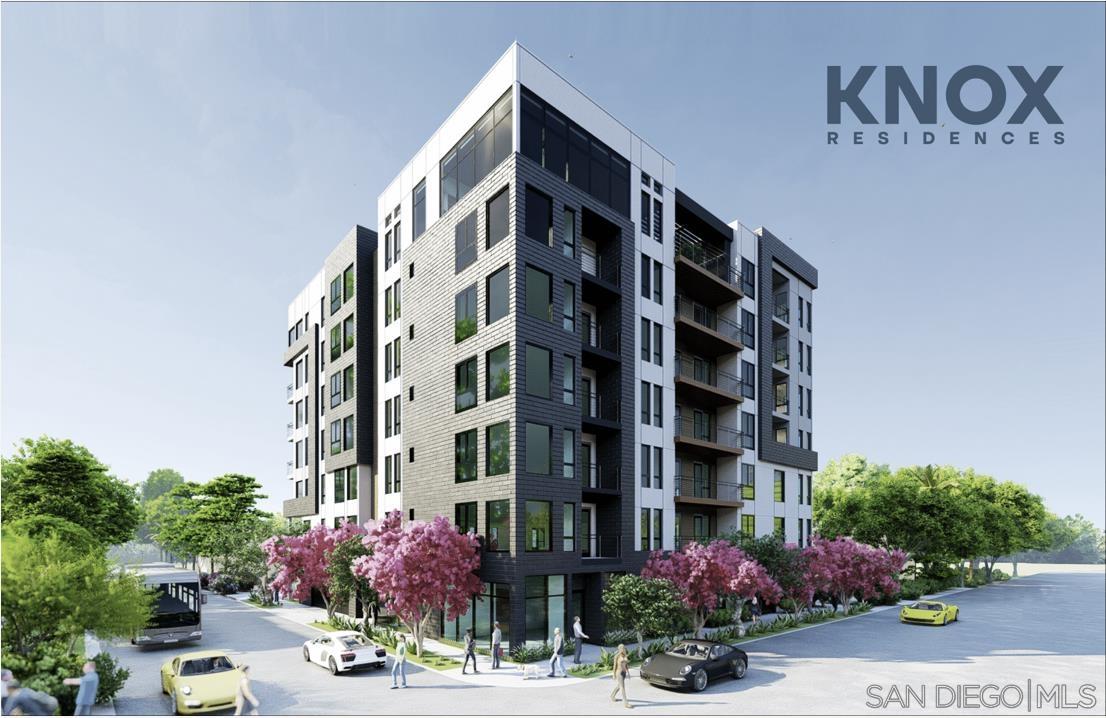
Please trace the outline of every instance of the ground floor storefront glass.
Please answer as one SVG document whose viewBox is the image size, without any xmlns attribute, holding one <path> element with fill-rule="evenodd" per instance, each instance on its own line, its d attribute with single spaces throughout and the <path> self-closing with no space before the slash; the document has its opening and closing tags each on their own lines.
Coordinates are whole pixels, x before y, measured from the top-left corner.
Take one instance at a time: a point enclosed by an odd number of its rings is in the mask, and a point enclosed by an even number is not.
<svg viewBox="0 0 1106 718">
<path fill-rule="evenodd" d="M 566 610 L 566 581 L 564 575 L 551 575 L 547 576 L 530 576 L 525 578 L 525 602 L 526 632 L 525 639 L 528 645 L 552 640 L 555 628 L 560 628 L 563 635 L 567 637 Z"/>
<path fill-rule="evenodd" d="M 450 640 L 461 641 L 467 628 L 472 628 L 477 641 L 486 644 L 490 639 L 495 620 L 500 623 L 504 647 L 510 644 L 510 587 L 506 584 L 484 583 L 484 593 L 474 597 L 468 612 L 450 622 L 443 614 L 443 637 Z"/>
</svg>

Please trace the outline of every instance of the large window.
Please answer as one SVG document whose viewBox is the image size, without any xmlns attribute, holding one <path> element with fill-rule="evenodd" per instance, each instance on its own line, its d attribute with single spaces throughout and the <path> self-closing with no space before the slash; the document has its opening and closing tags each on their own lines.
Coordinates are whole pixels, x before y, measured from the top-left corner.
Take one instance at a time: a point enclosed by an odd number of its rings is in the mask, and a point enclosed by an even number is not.
<svg viewBox="0 0 1106 718">
<path fill-rule="evenodd" d="M 355 444 L 355 417 L 345 417 L 342 421 L 342 429 L 343 441 L 342 450 L 347 451 L 353 449 Z"/>
<path fill-rule="evenodd" d="M 575 478 L 575 466 L 576 462 L 575 455 L 575 430 L 565 429 L 563 431 L 562 451 L 563 477 L 570 479 Z"/>
<path fill-rule="evenodd" d="M 526 500 L 525 505 L 525 521 L 526 551 L 551 551 L 551 501 L 542 501 Z"/>
<path fill-rule="evenodd" d="M 743 292 L 749 299 L 755 299 L 755 268 L 753 262 L 743 257 L 741 259 L 741 280 Z"/>
<path fill-rule="evenodd" d="M 741 432 L 742 448 L 749 449 L 755 449 L 755 415 L 748 412 L 742 412 L 741 417 Z"/>
<path fill-rule="evenodd" d="M 753 464 L 741 463 L 741 498 L 745 500 L 755 500 L 755 467 Z"/>
<path fill-rule="evenodd" d="M 474 210 L 455 226 L 455 273 L 459 273 L 470 265 L 476 260 L 477 254 L 476 238 L 477 234 L 476 228 L 477 214 Z"/>
<path fill-rule="evenodd" d="M 493 551 L 506 552 L 510 550 L 510 500 L 505 500 L 487 501 L 486 508 L 486 550 Z"/>
<path fill-rule="evenodd" d="M 345 368 L 343 372 L 343 400 L 349 400 L 355 396 L 356 383 L 355 380 L 355 367 L 352 365 Z"/>
<path fill-rule="evenodd" d="M 576 400 L 575 363 L 574 357 L 565 355 L 563 358 L 562 375 L 562 388 L 563 392 L 562 399 L 565 405 L 575 406 Z"/>
<path fill-rule="evenodd" d="M 527 236 L 548 246 L 553 247 L 553 225 L 552 198 L 527 185 L 526 190 L 525 221 L 525 232 Z"/>
<path fill-rule="evenodd" d="M 562 179 L 571 183 L 623 215 L 628 217 L 630 199 L 629 164 L 621 155 L 611 150 L 528 90 L 524 88 L 521 93 L 520 152 Z"/>
<path fill-rule="evenodd" d="M 774 502 L 785 502 L 785 473 L 781 470 L 774 470 L 773 497 Z"/>
<path fill-rule="evenodd" d="M 475 407 L 477 403 L 477 357 L 472 357 L 455 365 L 455 412 L 460 412 Z"/>
<path fill-rule="evenodd" d="M 464 502 L 455 505 L 455 524 L 459 532 L 463 534 L 471 532 L 475 533 L 478 532 L 477 502 Z"/>
<path fill-rule="evenodd" d="M 744 538 L 755 538 L 755 516 L 748 514 L 742 514 L 741 519 L 741 531 Z"/>
<path fill-rule="evenodd" d="M 455 435 L 455 482 L 465 482 L 477 480 L 477 431 L 473 429 Z"/>
<path fill-rule="evenodd" d="M 566 207 L 563 211 L 562 244 L 562 252 L 565 257 L 574 258 L 576 250 L 576 214 L 574 210 Z"/>
<path fill-rule="evenodd" d="M 785 538 L 785 521 L 783 517 L 774 517 L 773 519 L 774 533 L 779 539 L 784 540 Z"/>
<path fill-rule="evenodd" d="M 486 359 L 486 396 L 488 401 L 510 394 L 510 366 L 509 361 L 510 355 L 509 344 L 504 344 L 487 352 Z"/>
<path fill-rule="evenodd" d="M 338 470 L 333 473 L 333 498 L 334 502 L 343 502 L 346 500 L 345 491 L 345 472 L 342 470 Z"/>
<path fill-rule="evenodd" d="M 414 189 L 412 195 L 413 221 L 413 239 L 416 239 L 424 233 L 427 225 L 426 220 L 426 183 L 424 178 Z"/>
<path fill-rule="evenodd" d="M 746 349 L 755 349 L 755 318 L 751 311 L 743 309 L 741 322 L 742 344 Z"/>
<path fill-rule="evenodd" d="M 354 266 L 351 265 L 343 271 L 343 302 L 348 302 L 354 297 L 355 291 L 355 279 Z"/>
<path fill-rule="evenodd" d="M 455 342 L 460 342 L 477 333 L 477 292 L 476 287 L 474 283 L 457 294 L 455 298 Z"/>
<path fill-rule="evenodd" d="M 575 527 L 576 523 L 575 518 L 575 503 L 563 503 L 562 523 L 563 531 L 563 545 L 562 550 L 570 552 L 575 550 Z"/>
<path fill-rule="evenodd" d="M 548 399 L 551 395 L 550 390 L 552 366 L 552 355 L 550 350 L 528 344 L 526 344 L 526 394 Z"/>
<path fill-rule="evenodd" d="M 486 204 L 486 247 L 490 249 L 507 237 L 509 225 L 508 219 L 509 201 L 509 187 L 505 187 Z"/>
<path fill-rule="evenodd" d="M 332 316 L 336 312 L 342 307 L 342 279 L 339 277 L 333 279 L 330 286 L 330 312 Z"/>
<path fill-rule="evenodd" d="M 330 407 L 333 408 L 338 406 L 342 401 L 342 374 L 339 372 L 330 376 L 329 384 L 330 386 Z"/>
<path fill-rule="evenodd" d="M 560 627 L 563 635 L 567 624 L 565 582 L 565 575 L 552 575 L 548 576 L 526 576 L 525 581 L 525 616 L 526 632 L 525 639 L 527 643 L 538 643 L 551 641 L 554 634 L 554 628 Z"/>
<path fill-rule="evenodd" d="M 440 206 L 441 214 L 445 214 L 458 200 L 462 198 L 496 166 L 510 155 L 512 150 L 512 106 L 511 92 L 509 89 L 458 142 L 441 160 Z"/>
<path fill-rule="evenodd" d="M 548 273 L 527 265 L 526 272 L 526 314 L 547 321 L 553 321 L 552 277 Z"/>
<path fill-rule="evenodd" d="M 564 293 L 562 301 L 562 326 L 564 330 L 575 333 L 575 318 L 576 314 L 575 299 L 575 284 L 566 281 L 564 284 Z"/>
<path fill-rule="evenodd" d="M 486 324 L 489 325 L 501 318 L 506 317 L 509 312 L 509 267 L 505 266 L 489 276 L 486 281 Z"/>
<path fill-rule="evenodd" d="M 342 328 L 343 338 L 343 349 L 347 351 L 354 346 L 356 330 L 355 318 L 352 314 L 343 320 Z"/>
<path fill-rule="evenodd" d="M 486 427 L 486 476 L 507 474 L 510 469 L 510 435 L 509 422 L 502 422 Z"/>
<path fill-rule="evenodd" d="M 329 430 L 330 442 L 330 455 L 339 454 L 342 450 L 342 436 L 341 423 L 340 419 L 335 421 L 331 422 Z"/>
<path fill-rule="evenodd" d="M 756 380 L 755 367 L 752 363 L 742 360 L 741 367 L 741 392 L 743 397 L 751 399 L 755 399 L 755 392 Z"/>
<path fill-rule="evenodd" d="M 526 472 L 548 476 L 551 472 L 551 444 L 552 428 L 545 425 L 527 422 L 525 426 L 525 432 Z"/>
<path fill-rule="evenodd" d="M 357 466 L 352 466 L 345 469 L 347 490 L 347 500 L 353 500 L 358 498 L 358 483 Z M 351 522 L 356 523 L 355 519 Z"/>
<path fill-rule="evenodd" d="M 330 331 L 330 359 L 333 361 L 339 358 L 342 352 L 341 327 L 339 324 L 335 324 Z"/>
</svg>

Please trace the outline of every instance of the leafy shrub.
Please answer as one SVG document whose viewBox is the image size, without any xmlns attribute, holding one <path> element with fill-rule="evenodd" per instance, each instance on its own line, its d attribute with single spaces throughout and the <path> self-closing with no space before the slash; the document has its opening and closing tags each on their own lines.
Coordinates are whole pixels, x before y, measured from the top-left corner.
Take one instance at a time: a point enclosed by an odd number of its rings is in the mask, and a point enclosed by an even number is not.
<svg viewBox="0 0 1106 718">
<path fill-rule="evenodd" d="M 929 582 L 925 579 L 902 579 L 899 595 L 902 599 L 913 601 L 918 599 L 929 592 Z"/>
<path fill-rule="evenodd" d="M 775 620 L 771 622 L 770 627 L 772 631 L 781 631 L 796 627 L 800 625 L 800 621 L 798 617 L 793 614 L 788 614 L 786 615 L 778 616 Z"/>
<path fill-rule="evenodd" d="M 527 663 L 542 660 L 547 660 L 552 656 L 553 650 L 552 642 L 543 642 L 535 646 L 520 645 L 510 650 L 511 659 L 519 663 Z M 565 640 L 562 655 L 572 654 L 576 648 L 573 639 Z"/>
<path fill-rule="evenodd" d="M 853 613 L 865 613 L 871 610 L 872 606 L 868 601 L 860 601 L 853 605 Z"/>
<path fill-rule="evenodd" d="M 667 639 L 662 639 L 646 644 L 643 649 L 643 658 L 652 656 L 664 652 L 669 647 L 670 643 Z"/>
<path fill-rule="evenodd" d="M 63 679 L 80 676 L 85 658 L 68 652 L 68 646 L 62 641 L 41 642 L 25 654 L 11 652 L 5 647 L 0 660 L 5 668 L 10 670 L 24 687 L 43 692 L 57 699 L 61 715 L 72 715 L 75 707 L 76 688 L 63 685 Z"/>
<path fill-rule="evenodd" d="M 106 703 L 111 700 L 119 693 L 130 676 L 129 669 L 122 667 L 114 657 L 107 653 L 101 651 L 93 658 L 99 678 L 99 684 L 95 703 Z M 81 674 L 77 673 L 74 677 Z"/>
<path fill-rule="evenodd" d="M 398 642 L 398 632 L 390 627 L 374 626 L 369 634 L 371 639 L 380 644 L 390 648 L 395 648 Z"/>
<path fill-rule="evenodd" d="M 734 611 L 723 607 L 715 610 L 708 614 L 706 621 L 705 626 L 712 628 L 726 626 L 732 624 Z"/>
<path fill-rule="evenodd" d="M 625 629 L 613 629 L 605 632 L 602 639 L 603 645 L 610 646 L 616 646 L 620 644 L 637 643 L 637 635 L 633 630 Z"/>
<path fill-rule="evenodd" d="M 596 665 L 600 666 L 603 670 L 613 670 L 615 652 L 611 652 L 601 648 L 599 660 Z"/>
<path fill-rule="evenodd" d="M 602 667 L 596 663 L 572 665 L 567 671 L 571 674 L 580 677 L 590 677 L 612 669 Z"/>
<path fill-rule="evenodd" d="M 210 589 L 216 593 L 222 595 L 226 595 L 238 592 L 237 583 L 230 577 L 224 574 L 218 574 L 210 583 Z"/>
<path fill-rule="evenodd" d="M 723 642 L 729 641 L 741 637 L 743 632 L 739 626 L 733 625 L 720 628 L 710 634 L 711 641 L 712 640 Z"/>
<path fill-rule="evenodd" d="M 1006 581 L 1012 577 L 999 569 L 996 568 L 992 570 L 992 576 L 991 574 L 992 581 Z"/>
<path fill-rule="evenodd" d="M 363 621 L 339 614 L 335 614 L 330 618 L 329 622 L 336 630 L 345 631 L 353 631 L 362 633 L 371 638 L 370 634 L 365 629 L 365 625 Z"/>
<path fill-rule="evenodd" d="M 272 607 L 276 605 L 270 591 L 263 591 L 256 588 L 250 591 L 250 601 L 262 607 Z"/>
</svg>

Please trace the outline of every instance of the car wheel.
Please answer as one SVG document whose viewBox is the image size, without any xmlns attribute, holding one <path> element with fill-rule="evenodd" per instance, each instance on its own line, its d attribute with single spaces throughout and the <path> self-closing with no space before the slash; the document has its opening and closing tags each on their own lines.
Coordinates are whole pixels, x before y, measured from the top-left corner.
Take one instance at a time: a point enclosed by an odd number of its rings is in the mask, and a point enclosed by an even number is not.
<svg viewBox="0 0 1106 718">
<path fill-rule="evenodd" d="M 947 617 L 946 615 L 942 615 L 942 619 L 940 624 L 941 626 L 945 626 L 948 622 Z"/>
<path fill-rule="evenodd" d="M 330 672 L 334 675 L 338 674 L 338 669 L 335 661 L 332 657 L 328 659 L 328 665 Z"/>
<path fill-rule="evenodd" d="M 693 680 L 695 692 L 701 692 L 707 687 L 708 679 L 706 672 L 702 669 L 699 669 L 695 674 Z"/>
<path fill-rule="evenodd" d="M 745 676 L 747 668 L 747 662 L 743 659 L 737 659 L 732 666 L 732 674 L 734 679 L 741 679 Z"/>
<path fill-rule="evenodd" d="M 954 613 L 954 617 L 953 618 L 954 622 L 958 622 L 959 620 L 959 612 L 957 609 Z"/>
<path fill-rule="evenodd" d="M 304 659 L 306 662 L 310 662 L 310 654 L 308 648 L 305 646 L 303 649 L 303 655 Z"/>
</svg>

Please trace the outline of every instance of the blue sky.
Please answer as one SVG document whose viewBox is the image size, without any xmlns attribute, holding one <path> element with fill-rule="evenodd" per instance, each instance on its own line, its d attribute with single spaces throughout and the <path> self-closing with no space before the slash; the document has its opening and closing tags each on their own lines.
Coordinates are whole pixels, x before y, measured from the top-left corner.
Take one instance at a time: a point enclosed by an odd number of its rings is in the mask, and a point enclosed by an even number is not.
<svg viewBox="0 0 1106 718">
<path fill-rule="evenodd" d="M 375 226 L 375 197 L 513 39 L 517 39 L 677 163 L 681 188 L 722 217 L 772 229 L 820 268 L 815 346 L 815 446 L 824 461 L 852 451 L 889 464 L 950 463 L 1026 483 L 1060 513 L 1080 512 L 1104 524 L 1104 285 L 1104 9 L 1101 4 L 952 6 L 496 5 L 40 5 L 4 3 L 2 10 L 2 386 L 0 440 L 5 454 L 19 437 L 49 434 L 81 441 L 130 481 L 168 465 L 199 481 L 230 470 L 259 476 L 277 507 L 288 494 L 284 349 L 286 306 L 352 224 Z M 1065 121 L 1065 145 L 1029 145 L 1023 135 L 1046 127 L 1035 114 L 1013 146 L 825 146 L 825 66 L 936 64 L 943 79 L 964 64 L 1065 66 L 1047 96 Z M 1020 96 L 1011 80 L 1008 114 Z"/>
</svg>

